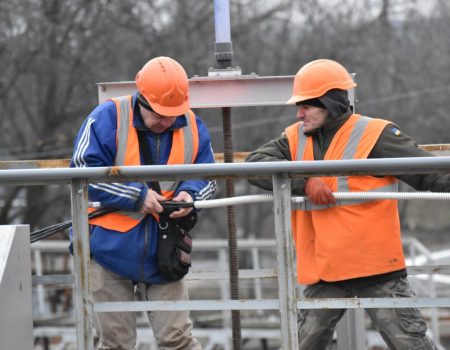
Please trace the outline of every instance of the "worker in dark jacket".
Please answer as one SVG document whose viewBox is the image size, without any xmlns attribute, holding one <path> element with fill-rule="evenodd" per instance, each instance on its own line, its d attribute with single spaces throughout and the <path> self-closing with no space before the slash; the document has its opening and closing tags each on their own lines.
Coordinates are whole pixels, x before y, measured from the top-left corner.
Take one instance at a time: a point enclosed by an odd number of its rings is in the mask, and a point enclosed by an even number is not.
<svg viewBox="0 0 450 350">
<path fill-rule="evenodd" d="M 368 200 L 341 202 L 334 199 L 333 192 L 394 192 L 398 190 L 398 180 L 402 180 L 418 190 L 450 191 L 450 174 L 410 174 L 396 176 L 294 177 L 292 181 L 292 194 L 305 195 L 309 198 L 300 208 L 293 208 L 292 225 L 296 246 L 298 282 L 306 286 L 304 293 L 306 298 L 395 297 L 409 297 L 414 295 L 407 280 L 405 261 L 403 256 L 397 200 Z M 246 162 L 293 160 L 332 160 L 407 157 L 428 157 L 434 155 L 418 148 L 414 140 L 401 132 L 397 126 L 386 120 L 371 118 L 352 113 L 348 99 L 348 90 L 356 86 L 346 69 L 335 61 L 321 59 L 308 63 L 300 69 L 295 78 L 292 97 L 287 103 L 298 105 L 298 122 L 288 127 L 280 137 L 262 146 L 247 157 Z M 368 314 L 390 349 L 434 349 L 431 341 L 425 336 L 426 324 L 418 309 L 367 309 Z M 335 326 L 346 311 L 341 309 L 312 310 L 300 310 L 298 321 L 300 350 L 324 349 L 331 343 Z M 249 180 L 253 185 L 272 191 L 272 182 L 264 179 Z"/>
</svg>

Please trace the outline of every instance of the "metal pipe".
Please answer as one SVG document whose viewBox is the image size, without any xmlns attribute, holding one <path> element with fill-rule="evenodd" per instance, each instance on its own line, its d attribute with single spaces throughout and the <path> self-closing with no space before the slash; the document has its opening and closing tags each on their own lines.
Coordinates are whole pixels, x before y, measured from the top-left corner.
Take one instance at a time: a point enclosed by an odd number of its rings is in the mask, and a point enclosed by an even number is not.
<svg viewBox="0 0 450 350">
<path fill-rule="evenodd" d="M 73 239 L 73 250 L 75 277 L 75 303 L 76 317 L 77 339 L 77 350 L 94 350 L 93 318 L 92 309 L 92 303 L 90 287 L 90 280 L 89 265 L 90 259 L 89 232 L 87 212 L 87 182 L 84 180 L 73 180 L 71 184 L 72 217 L 74 238 Z"/>
<path fill-rule="evenodd" d="M 182 300 L 160 301 L 98 302 L 93 304 L 93 311 L 98 312 L 121 312 L 130 311 L 134 312 L 149 311 L 176 311 L 181 310 L 185 311 L 192 310 L 201 311 L 214 310 L 218 311 L 225 310 L 280 310 L 280 303 L 278 299 L 249 300 Z M 443 307 L 447 308 L 450 307 L 450 298 L 440 297 L 441 298 L 419 297 L 406 297 L 402 298 L 322 298 L 300 299 L 296 301 L 296 309 L 356 309 L 379 308 L 405 308 L 418 307 L 422 308 Z"/>
<path fill-rule="evenodd" d="M 215 33 L 216 43 L 229 42 L 231 41 L 230 26 L 230 19 L 229 0 L 215 0 L 214 5 Z"/>
<path fill-rule="evenodd" d="M 291 203 L 290 199 L 291 189 L 291 182 L 287 174 L 276 174 L 273 176 L 275 227 L 276 246 L 277 256 L 278 278 L 279 301 L 282 344 L 282 350 L 298 349 L 298 340 L 297 309 L 296 305 L 297 299 L 296 295 L 295 260 L 294 256 L 293 239 L 291 233 Z"/>
<path fill-rule="evenodd" d="M 214 68 L 219 69 L 225 69 L 231 66 L 233 55 L 233 51 L 231 39 L 230 28 L 230 17 L 229 0 L 215 0 L 214 3 L 215 31 L 216 39 L 214 56 L 215 54 L 215 63 Z"/>
<path fill-rule="evenodd" d="M 68 183 L 72 179 L 86 179 L 90 182 L 106 181 L 155 180 L 164 180 L 198 178 L 250 177 L 261 176 L 269 176 L 275 173 L 288 173 L 306 176 L 372 175 L 388 175 L 446 172 L 450 171 L 450 157 L 407 157 L 402 158 L 367 159 L 353 160 L 296 161 L 245 163 L 213 164 L 171 165 L 132 166 L 112 167 L 68 168 L 0 170 L 0 183 L 4 184 L 9 183 L 13 184 L 51 180 L 55 183 L 59 181 Z"/>
</svg>

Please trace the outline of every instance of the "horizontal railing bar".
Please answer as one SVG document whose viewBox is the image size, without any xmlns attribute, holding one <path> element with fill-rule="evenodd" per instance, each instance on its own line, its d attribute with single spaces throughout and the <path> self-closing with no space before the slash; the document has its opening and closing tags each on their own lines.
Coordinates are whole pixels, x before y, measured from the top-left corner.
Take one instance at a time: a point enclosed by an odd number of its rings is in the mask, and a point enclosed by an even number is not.
<svg viewBox="0 0 450 350">
<path fill-rule="evenodd" d="M 56 275 L 33 275 L 32 278 L 32 284 L 33 286 L 38 285 L 73 285 L 75 280 L 73 274 L 58 274 Z"/>
<path fill-rule="evenodd" d="M 450 274 L 450 265 L 433 265 L 431 266 L 411 266 L 407 267 L 407 271 L 408 275 L 412 275 L 429 274 L 433 275 L 434 274 Z"/>
<path fill-rule="evenodd" d="M 205 271 L 197 270 L 193 270 L 186 276 L 186 280 L 229 280 L 229 270 L 211 270 Z M 32 285 L 74 284 L 74 275 L 68 275 L 50 275 L 32 276 Z M 409 275 L 417 275 L 426 274 L 430 275 L 439 274 L 450 274 L 450 265 L 438 265 L 434 266 L 410 266 L 406 268 Z M 262 279 L 269 278 L 277 278 L 278 274 L 276 269 L 267 268 L 269 269 L 260 269 L 256 270 L 252 269 L 245 269 L 239 270 L 239 279 L 254 279 L 258 278 Z"/>
<path fill-rule="evenodd" d="M 60 337 L 62 333 L 66 342 L 69 337 L 72 341 L 76 341 L 76 331 L 75 327 L 42 325 L 37 324 L 37 327 L 33 328 L 34 337 Z M 267 339 L 280 339 L 280 329 L 244 327 L 242 330 L 242 334 L 243 338 L 249 338 L 256 339 L 254 338 Z M 223 328 L 209 327 L 204 329 L 196 327 L 191 331 L 195 338 L 209 338 L 215 334 L 219 334 L 224 337 L 231 337 L 232 332 L 230 328 Z M 153 335 L 153 331 L 147 326 L 137 325 L 137 331 L 138 339 L 152 339 Z"/>
<path fill-rule="evenodd" d="M 0 170 L 0 184 L 16 184 L 29 182 L 50 181 L 54 183 L 60 181 L 66 181 L 74 179 L 86 179 L 90 182 L 107 181 L 105 182 L 122 181 L 133 179 L 149 181 L 150 180 L 161 180 L 199 178 L 243 177 L 268 176 L 278 173 L 288 173 L 309 176 L 370 175 L 393 175 L 406 173 L 411 174 L 450 171 L 450 157 L 410 157 L 406 158 L 365 159 L 353 160 L 296 161 L 243 163 L 172 165 L 133 166 L 111 167 L 73 168 Z"/>
<path fill-rule="evenodd" d="M 43 252 L 60 253 L 68 253 L 69 242 L 64 240 L 42 240 L 32 244 L 31 247 L 32 251 L 39 250 Z M 209 251 L 219 249 L 228 249 L 228 241 L 224 239 L 193 239 L 194 250 Z M 237 242 L 240 249 L 267 248 L 275 247 L 276 243 L 274 239 L 238 239 Z"/>
<path fill-rule="evenodd" d="M 186 311 L 190 310 L 203 311 L 213 310 L 217 311 L 226 310 L 270 310 L 279 309 L 279 301 L 276 299 L 268 299 L 266 300 L 197 300 L 157 301 L 112 302 L 93 303 L 93 310 L 96 312 L 121 312 L 130 311 L 134 312 L 145 311 Z"/>
<path fill-rule="evenodd" d="M 190 310 L 194 311 L 247 310 L 279 310 L 279 300 L 275 299 L 265 299 L 263 300 L 209 300 L 145 301 L 123 302 L 110 302 L 94 303 L 93 308 L 94 312 L 121 312 L 130 311 L 134 312 L 147 311 L 186 311 Z M 410 297 L 412 298 L 344 298 L 300 299 L 297 300 L 297 309 L 342 309 L 381 308 L 409 308 L 450 307 L 450 298 Z"/>
<path fill-rule="evenodd" d="M 184 278 L 188 281 L 199 280 L 229 280 L 229 270 L 214 270 L 216 271 L 208 270 L 209 271 L 193 270 Z M 70 274 L 65 275 L 44 275 L 38 276 L 36 275 L 32 276 L 32 285 L 42 285 L 69 284 L 69 285 L 74 283 L 74 275 Z M 252 279 L 277 278 L 277 269 L 260 269 L 256 270 L 250 269 L 239 270 L 239 279 Z"/>
<path fill-rule="evenodd" d="M 229 270 L 203 271 L 195 270 L 186 275 L 186 280 L 229 280 Z M 250 269 L 239 270 L 239 279 L 274 278 L 278 277 L 277 269 L 260 269 L 256 270 Z"/>
<path fill-rule="evenodd" d="M 7 169 L 27 169 L 50 168 L 64 168 L 69 167 L 70 159 L 44 159 L 40 160 L 0 160 L 0 169 L 6 170 Z M 429 144 L 425 145 L 419 145 L 418 147 L 432 153 L 437 156 L 446 156 L 450 155 L 450 144 Z M 245 158 L 251 152 L 233 152 L 233 163 L 239 163 L 244 162 Z M 218 152 L 214 153 L 215 163 L 224 163 L 224 157 L 223 153 Z"/>
</svg>

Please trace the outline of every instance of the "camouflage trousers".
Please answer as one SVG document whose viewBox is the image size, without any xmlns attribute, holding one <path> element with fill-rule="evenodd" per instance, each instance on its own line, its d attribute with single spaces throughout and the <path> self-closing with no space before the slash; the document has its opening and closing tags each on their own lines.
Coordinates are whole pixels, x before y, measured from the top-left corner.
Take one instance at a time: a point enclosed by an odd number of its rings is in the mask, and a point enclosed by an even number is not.
<svg viewBox="0 0 450 350">
<path fill-rule="evenodd" d="M 391 309 L 365 309 L 369 316 L 374 326 L 379 332 L 389 348 L 393 350 L 431 350 L 435 348 L 431 341 L 425 335 L 427 327 L 423 317 L 417 308 Z M 349 298 L 353 297 L 368 298 L 378 298 L 389 297 L 396 298 L 411 297 L 415 295 L 406 278 L 399 277 L 388 281 L 367 285 L 342 282 L 338 283 L 324 283 L 320 282 L 306 287 L 303 294 L 307 298 Z M 300 310 L 298 316 L 299 338 L 299 350 L 324 350 L 331 344 L 333 335 L 336 325 L 346 311 L 345 309 L 313 309 L 309 310 Z"/>
</svg>

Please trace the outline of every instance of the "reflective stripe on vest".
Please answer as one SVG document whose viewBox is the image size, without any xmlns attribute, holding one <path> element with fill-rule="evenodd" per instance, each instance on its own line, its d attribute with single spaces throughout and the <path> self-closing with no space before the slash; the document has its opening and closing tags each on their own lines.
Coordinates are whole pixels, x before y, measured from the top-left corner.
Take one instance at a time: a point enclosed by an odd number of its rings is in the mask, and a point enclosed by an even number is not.
<svg viewBox="0 0 450 350">
<path fill-rule="evenodd" d="M 292 209 L 292 226 L 296 247 L 298 279 L 301 284 L 313 284 L 320 280 L 329 281 L 337 281 L 380 274 L 399 270 L 405 268 L 400 233 L 400 225 L 396 200 L 368 200 L 367 201 L 341 202 L 334 206 L 305 206 Z M 323 160 L 358 159 L 366 159 L 378 140 L 388 121 L 352 115 L 336 133 L 325 155 Z M 320 178 L 334 191 L 353 191 L 358 192 L 391 191 L 397 188 L 397 180 L 390 176 L 381 177 L 363 176 L 347 176 L 343 177 L 324 177 Z M 314 160 L 312 137 L 306 137 L 303 133 L 302 123 L 296 123 L 286 129 L 292 160 Z"/>
<path fill-rule="evenodd" d="M 122 166 L 141 165 L 139 143 L 136 128 L 135 130 L 133 123 L 132 96 L 125 96 L 111 99 L 116 104 L 117 115 L 117 128 L 116 139 L 117 151 L 114 166 Z M 172 145 L 167 164 L 190 164 L 194 163 L 198 152 L 198 134 L 197 125 L 194 113 L 190 109 L 186 115 L 187 126 L 173 131 L 172 134 Z M 135 226 L 143 219 L 145 215 L 132 211 L 119 211 L 90 220 L 90 223 L 121 232 L 126 232 Z M 160 184 L 162 195 L 167 198 L 171 198 L 181 181 L 162 181 Z"/>
<path fill-rule="evenodd" d="M 357 148 L 366 129 L 371 118 L 363 116 L 360 117 L 352 116 L 352 118 L 357 118 L 355 122 L 348 141 L 346 145 L 341 159 L 346 160 L 355 159 Z M 298 144 L 295 159 L 298 160 L 303 159 L 304 152 L 309 138 L 303 133 L 303 123 L 297 123 Z M 300 210 L 318 210 L 330 207 L 334 205 L 315 205 L 308 201 L 293 204 L 293 209 Z M 349 180 L 349 176 L 341 176 L 336 177 L 337 187 L 333 192 L 350 192 Z M 398 192 L 398 184 L 395 180 L 394 182 L 377 188 L 366 190 L 365 192 Z M 336 206 L 367 202 L 367 199 L 361 199 L 357 200 L 336 201 Z M 381 125 L 387 125 L 388 121 L 376 120 L 380 121 Z"/>
</svg>

